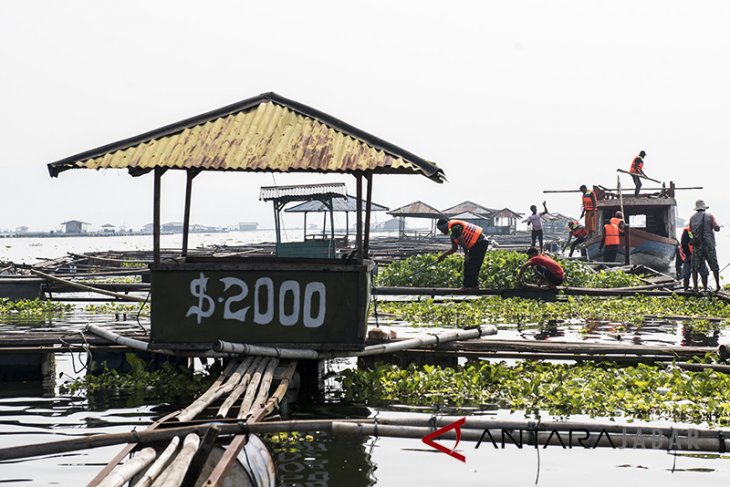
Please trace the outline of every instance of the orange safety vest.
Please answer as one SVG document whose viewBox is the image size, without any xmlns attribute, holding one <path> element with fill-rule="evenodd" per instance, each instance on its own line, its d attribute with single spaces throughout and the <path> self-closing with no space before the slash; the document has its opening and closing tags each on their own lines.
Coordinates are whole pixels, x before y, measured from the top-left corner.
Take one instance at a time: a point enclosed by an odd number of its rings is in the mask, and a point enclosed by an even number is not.
<svg viewBox="0 0 730 487">
<path fill-rule="evenodd" d="M 604 245 L 607 246 L 616 245 L 617 247 L 620 243 L 619 229 L 618 226 L 612 223 L 604 224 L 604 230 L 605 236 Z"/>
<path fill-rule="evenodd" d="M 634 174 L 638 174 L 641 172 L 644 163 L 642 158 L 637 156 L 633 161 L 631 165 L 630 172 L 630 173 Z"/>
<path fill-rule="evenodd" d="M 614 217 L 610 219 L 610 223 L 616 226 L 619 230 L 619 235 L 621 235 L 624 233 L 622 229 L 620 224 L 623 223 L 623 219 L 615 217 Z"/>
<path fill-rule="evenodd" d="M 447 225 L 450 233 L 453 225 L 461 225 L 463 228 L 462 236 L 464 248 L 467 250 L 471 249 L 477 242 L 479 238 L 483 231 L 481 227 L 470 223 L 458 220 L 450 220 Z"/>
<path fill-rule="evenodd" d="M 594 202 L 592 198 L 590 197 L 594 194 L 592 190 L 588 190 L 587 192 L 583 194 L 582 198 L 583 202 L 583 207 L 585 211 L 591 211 L 595 209 Z"/>
<path fill-rule="evenodd" d="M 588 235 L 588 231 L 587 230 L 584 226 L 581 225 L 576 227 L 570 232 L 574 237 L 579 238 L 584 237 Z"/>
</svg>

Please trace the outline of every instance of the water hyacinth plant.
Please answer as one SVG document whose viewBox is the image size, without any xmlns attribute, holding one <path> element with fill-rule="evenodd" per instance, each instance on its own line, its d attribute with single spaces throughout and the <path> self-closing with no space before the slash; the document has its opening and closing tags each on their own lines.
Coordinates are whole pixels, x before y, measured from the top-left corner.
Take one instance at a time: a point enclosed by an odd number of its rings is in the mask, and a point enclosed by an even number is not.
<svg viewBox="0 0 730 487">
<path fill-rule="evenodd" d="M 457 288 L 462 285 L 463 267 L 463 256 L 451 255 L 437 265 L 438 254 L 433 253 L 413 256 L 403 260 L 393 262 L 384 268 L 377 277 L 376 285 L 380 286 L 409 287 L 436 287 Z M 643 284 L 638 277 L 619 270 L 595 272 L 587 265 L 579 261 L 555 258 L 563 266 L 566 276 L 565 285 L 574 287 L 609 288 L 637 286 Z M 527 260 L 527 255 L 519 252 L 502 250 L 487 251 L 479 276 L 480 288 L 515 288 L 518 270 Z M 532 275 L 528 272 L 526 282 L 536 283 Z"/>
<path fill-rule="evenodd" d="M 18 314 L 29 317 L 42 317 L 72 311 L 75 305 L 60 303 L 55 301 L 36 299 L 30 300 L 26 299 L 16 300 L 15 301 L 7 298 L 0 298 L 0 314 Z"/>
<path fill-rule="evenodd" d="M 717 298 L 694 299 L 681 296 L 658 297 L 654 296 L 640 296 L 616 298 L 584 297 L 569 297 L 562 301 L 548 302 L 519 298 L 501 298 L 494 295 L 467 301 L 448 301 L 437 303 L 430 299 L 422 301 L 404 302 L 378 302 L 378 312 L 390 314 L 413 325 L 426 326 L 461 327 L 486 323 L 495 324 L 509 323 L 516 324 L 543 324 L 550 321 L 587 320 L 601 320 L 627 324 L 640 325 L 646 315 L 663 316 L 712 317 L 730 320 L 730 307 Z M 713 326 L 724 326 L 725 322 L 710 322 L 701 318 L 693 321 L 706 328 Z"/>
<path fill-rule="evenodd" d="M 543 411 L 557 418 L 580 414 L 598 417 L 650 420 L 662 419 L 722 426 L 730 425 L 730 375 L 708 370 L 700 372 L 688 372 L 670 364 L 667 368 L 641 364 L 636 366 L 622 367 L 606 363 L 561 364 L 527 361 L 508 366 L 505 362 L 494 363 L 474 361 L 457 368 L 445 368 L 431 366 L 400 368 L 393 365 L 380 365 L 371 371 L 351 369 L 344 371 L 340 377 L 343 399 L 358 402 L 382 401 L 414 406 L 433 405 L 478 406 L 489 404 L 493 407 L 525 412 L 529 417 L 539 417 Z"/>
</svg>

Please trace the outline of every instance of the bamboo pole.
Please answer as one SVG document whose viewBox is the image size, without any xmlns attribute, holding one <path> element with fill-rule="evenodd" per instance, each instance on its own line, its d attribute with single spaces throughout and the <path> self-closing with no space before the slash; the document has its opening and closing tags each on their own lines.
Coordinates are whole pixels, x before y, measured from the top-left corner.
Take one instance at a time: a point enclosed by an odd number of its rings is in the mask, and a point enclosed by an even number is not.
<svg viewBox="0 0 730 487">
<path fill-rule="evenodd" d="M 441 344 L 459 340 L 470 340 L 497 333 L 496 327 L 488 325 L 477 328 L 466 330 L 452 330 L 444 332 L 438 335 L 432 334 L 428 336 L 369 346 L 360 351 L 332 352 L 321 352 L 314 350 L 285 349 L 276 347 L 266 347 L 232 343 L 219 340 L 214 344 L 214 350 L 224 353 L 239 354 L 251 354 L 255 351 L 259 355 L 296 359 L 326 359 L 340 357 L 359 357 L 398 352 L 411 348 Z"/>
<path fill-rule="evenodd" d="M 229 444 L 223 456 L 218 463 L 205 482 L 205 485 L 218 485 L 221 479 L 224 478 L 235 459 L 248 440 L 248 436 L 238 435 Z M 263 408 L 253 414 L 248 419 L 248 423 L 238 423 L 243 425 L 250 424 L 255 426 L 280 403 L 287 391 L 289 382 L 296 368 L 296 362 L 291 362 L 283 375 L 279 385 L 272 396 L 269 398 Z"/>
<path fill-rule="evenodd" d="M 266 366 L 270 359 L 268 358 L 263 358 L 254 370 L 240 407 L 237 416 L 238 419 L 242 419 L 246 417 L 250 409 L 261 381 L 261 378 Z"/>
<path fill-rule="evenodd" d="M 130 479 L 153 461 L 156 456 L 156 452 L 154 448 L 148 447 L 140 451 L 135 456 L 124 463 L 116 467 L 99 485 L 99 487 L 121 487 L 130 481 Z"/>
<path fill-rule="evenodd" d="M 223 395 L 231 392 L 240 381 L 242 373 L 246 371 L 250 363 L 249 358 L 240 363 L 234 372 L 230 376 L 225 383 L 212 390 L 210 389 L 188 406 L 180 412 L 176 419 L 181 422 L 191 420 L 216 400 Z"/>
<path fill-rule="evenodd" d="M 144 474 L 133 487 L 149 487 L 153 482 L 165 468 L 174 453 L 176 452 L 180 442 L 180 437 L 174 436 L 164 451 L 159 455 L 157 459 Z"/>
<path fill-rule="evenodd" d="M 150 351 L 148 342 L 125 337 L 102 328 L 96 325 L 89 324 L 85 327 L 85 331 L 114 343 L 136 350 L 145 351 L 145 352 Z M 175 355 L 172 351 L 161 349 L 156 349 L 154 352 L 167 355 Z"/>
<path fill-rule="evenodd" d="M 142 302 L 146 301 L 146 298 L 113 292 L 83 284 L 78 283 L 65 279 L 60 278 L 34 269 L 30 269 L 31 273 L 48 280 L 61 283 L 81 290 L 110 296 L 120 300 L 129 301 Z"/>
<path fill-rule="evenodd" d="M 126 442 L 117 442 L 111 444 L 127 443 L 89 483 L 87 487 L 98 487 L 98 483 L 102 481 L 113 469 L 117 465 L 129 454 L 136 448 L 138 439 L 138 431 L 137 435 L 133 438 Z M 177 412 L 171 412 L 156 421 L 145 430 L 145 432 L 153 431 L 166 421 L 174 416 Z M 55 447 L 51 444 L 46 443 L 44 447 L 49 448 L 53 448 Z M 71 450 L 62 450 L 59 452 L 68 451 L 74 451 L 73 447 Z M 32 446 L 29 446 L 29 451 L 33 451 Z M 169 440 L 171 437 L 165 439 L 165 441 Z M 59 446 L 63 447 L 65 445 L 57 445 Z"/>
<path fill-rule="evenodd" d="M 116 263 L 123 263 L 144 264 L 148 264 L 152 263 L 152 260 L 146 260 L 124 259 L 116 259 L 107 257 L 103 257 L 86 254 L 80 254 L 68 252 L 68 255 L 78 259 L 95 259 L 103 262 Z"/>
<path fill-rule="evenodd" d="M 270 358 L 266 368 L 263 373 L 261 382 L 258 389 L 258 393 L 255 398 L 253 405 L 248 414 L 255 417 L 259 411 L 263 410 L 267 399 L 269 397 L 269 393 L 273 379 L 274 372 L 279 363 L 279 359 L 275 358 Z"/>
<path fill-rule="evenodd" d="M 646 427 L 646 433 L 628 434 L 615 437 L 616 441 L 608 435 L 597 435 L 595 439 L 587 440 L 591 447 L 628 448 L 649 448 L 659 450 L 719 452 L 724 452 L 730 444 L 724 437 L 708 438 L 683 437 L 675 432 L 668 436 L 650 434 L 652 428 Z M 380 437 L 421 438 L 433 432 L 431 427 L 393 426 L 378 424 L 362 424 L 350 422 L 336 422 L 332 424 L 332 433 L 373 436 Z M 524 444 L 538 446 L 547 445 L 569 447 L 585 447 L 586 438 L 581 434 L 569 435 L 556 433 L 552 431 L 536 431 L 532 430 L 532 434 L 525 438 Z M 460 440 L 469 441 L 483 441 L 487 446 L 492 442 L 482 429 L 460 428 Z M 506 443 L 515 443 L 515 439 L 520 438 L 518 434 L 502 436 L 502 430 L 490 434 L 495 438 Z M 456 432 L 452 430 L 439 435 L 439 439 L 456 439 Z"/>
<path fill-rule="evenodd" d="M 176 355 L 185 356 L 189 354 L 185 352 L 176 353 L 170 350 L 162 349 L 150 349 L 148 342 L 129 338 L 110 331 L 89 323 L 85 328 L 86 331 L 111 342 L 137 350 L 168 355 Z M 205 350 L 207 351 L 191 354 L 197 357 L 228 358 L 231 354 L 214 352 L 210 350 Z"/>
<path fill-rule="evenodd" d="M 195 487 L 197 481 L 210 455 L 211 451 L 215 445 L 220 433 L 220 428 L 216 425 L 212 423 L 206 432 L 199 446 L 192 459 L 180 487 Z"/>
<path fill-rule="evenodd" d="M 228 412 L 235 402 L 245 391 L 249 383 L 251 376 L 251 370 L 255 368 L 258 364 L 260 357 L 246 357 L 247 364 L 245 372 L 238 383 L 221 405 L 216 416 L 218 418 L 225 418 Z"/>
<path fill-rule="evenodd" d="M 56 454 L 132 442 L 143 444 L 167 441 L 177 436 L 193 433 L 203 434 L 209 427 L 208 423 L 201 425 L 110 434 L 102 434 L 80 438 L 29 445 L 22 445 L 0 448 L 0 461 Z M 593 423 L 562 421 L 537 423 L 523 420 L 489 420 L 468 415 L 465 425 L 467 430 L 481 431 L 485 428 L 494 429 L 533 429 L 566 431 L 570 429 L 586 429 L 590 431 L 598 431 L 605 429 L 610 432 L 622 432 L 625 427 L 627 433 L 635 435 L 640 431 L 656 430 L 666 436 L 674 432 L 685 437 L 691 429 L 701 439 L 711 439 L 717 448 L 720 432 L 726 438 L 730 439 L 730 428 L 714 430 L 706 429 L 677 428 L 647 425 L 622 425 L 614 423 Z M 271 433 L 280 432 L 332 431 L 333 423 L 351 422 L 363 425 L 374 424 L 372 419 L 351 420 L 332 419 L 324 420 L 271 421 L 248 423 L 239 422 L 218 424 L 221 430 L 221 436 Z M 431 423 L 435 420 L 437 426 L 453 423 L 462 417 L 424 415 L 419 421 Z M 417 423 L 401 418 L 391 420 L 379 418 L 379 427 L 383 424 L 408 426 Z M 428 433 L 432 432 L 433 428 L 426 428 Z M 480 423 L 480 421 L 491 421 L 488 423 Z"/>
<path fill-rule="evenodd" d="M 200 444 L 200 439 L 198 435 L 194 433 L 190 433 L 185 437 L 181 451 L 168 467 L 164 471 L 152 485 L 152 487 L 178 487 L 182 484 L 185 474 L 189 467 L 191 461 Z"/>
<path fill-rule="evenodd" d="M 289 384 L 296 370 L 297 362 L 295 361 L 291 361 L 285 370 L 279 384 L 274 392 L 260 411 L 252 418 L 256 421 L 262 420 L 278 406 L 283 399 L 288 389 Z"/>
</svg>

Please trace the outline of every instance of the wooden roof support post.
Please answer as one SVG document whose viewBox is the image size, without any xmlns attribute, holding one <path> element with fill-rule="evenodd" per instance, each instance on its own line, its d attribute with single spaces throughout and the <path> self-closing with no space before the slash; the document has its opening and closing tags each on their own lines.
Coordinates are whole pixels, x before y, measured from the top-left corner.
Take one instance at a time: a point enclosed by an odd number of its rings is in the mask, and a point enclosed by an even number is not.
<svg viewBox="0 0 730 487">
<path fill-rule="evenodd" d="M 373 173 L 366 173 L 367 184 L 366 211 L 365 215 L 364 242 L 363 257 L 368 259 L 369 255 L 369 244 L 370 224 L 372 204 L 372 195 Z"/>
<path fill-rule="evenodd" d="M 182 256 L 187 256 L 190 219 L 192 184 L 193 179 L 199 174 L 200 170 L 198 169 L 190 169 L 186 171 L 186 188 L 185 199 L 184 218 L 183 227 Z"/>
<path fill-rule="evenodd" d="M 362 224 L 363 226 L 362 217 L 362 174 L 358 171 L 355 175 L 356 179 L 356 213 L 357 217 L 356 230 L 356 246 L 358 263 L 363 261 L 363 240 Z"/>
<path fill-rule="evenodd" d="M 280 212 L 284 205 L 274 199 L 273 203 L 274 215 L 275 228 L 276 236 L 276 241 L 277 245 L 281 243 L 281 231 Z"/>
<path fill-rule="evenodd" d="M 155 168 L 154 173 L 153 209 L 153 260 L 154 264 L 160 264 L 160 236 L 161 218 L 160 214 L 161 188 L 161 179 L 162 175 L 166 170 L 162 168 Z"/>
</svg>

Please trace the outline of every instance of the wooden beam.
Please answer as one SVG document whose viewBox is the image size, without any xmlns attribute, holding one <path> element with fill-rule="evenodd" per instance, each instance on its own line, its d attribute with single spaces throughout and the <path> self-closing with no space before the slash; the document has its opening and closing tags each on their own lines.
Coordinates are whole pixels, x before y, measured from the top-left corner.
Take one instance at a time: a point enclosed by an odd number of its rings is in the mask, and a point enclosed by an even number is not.
<svg viewBox="0 0 730 487">
<path fill-rule="evenodd" d="M 160 263 L 160 237 L 161 215 L 161 177 L 164 171 L 159 168 L 155 168 L 154 173 L 153 209 L 153 261 L 156 265 Z"/>
<path fill-rule="evenodd" d="M 192 181 L 200 171 L 195 169 L 188 169 L 186 172 L 186 182 L 185 205 L 184 211 L 183 234 L 182 249 L 181 256 L 187 256 L 188 248 L 189 229 L 190 221 L 191 198 L 192 188 Z"/>
<path fill-rule="evenodd" d="M 363 225 L 361 208 L 362 204 L 362 173 L 355 173 L 356 181 L 356 212 L 357 218 L 356 229 L 356 240 L 357 260 L 361 263 L 364 257 L 363 254 Z"/>
<path fill-rule="evenodd" d="M 366 206 L 365 215 L 364 242 L 363 257 L 368 259 L 369 255 L 369 245 L 370 223 L 371 219 L 372 199 L 372 191 L 373 177 L 372 173 L 367 173 L 366 178 L 368 183 L 367 188 Z"/>
</svg>

